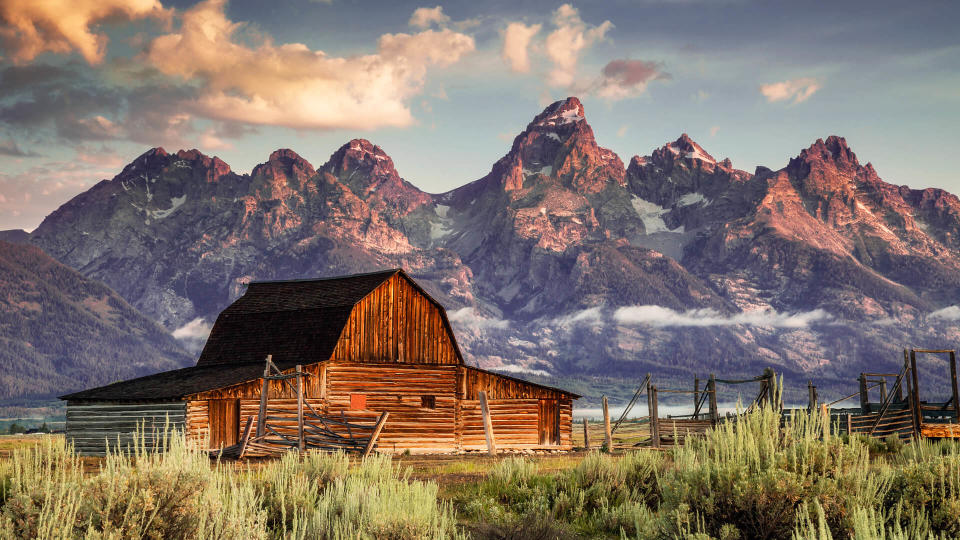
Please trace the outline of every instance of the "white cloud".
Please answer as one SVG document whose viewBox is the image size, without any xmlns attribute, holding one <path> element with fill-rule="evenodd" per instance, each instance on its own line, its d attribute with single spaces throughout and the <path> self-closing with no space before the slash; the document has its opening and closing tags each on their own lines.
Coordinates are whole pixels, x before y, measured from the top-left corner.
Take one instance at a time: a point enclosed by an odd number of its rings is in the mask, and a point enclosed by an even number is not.
<svg viewBox="0 0 960 540">
<path fill-rule="evenodd" d="M 580 17 L 578 10 L 568 4 L 563 4 L 553 12 L 553 23 L 555 28 L 547 37 L 545 43 L 545 53 L 554 66 L 548 76 L 548 83 L 552 86 L 569 88 L 574 84 L 580 54 L 597 42 L 603 39 L 608 31 L 613 27 L 613 22 L 605 21 L 598 26 L 587 25 Z"/>
<path fill-rule="evenodd" d="M 812 323 L 828 321 L 831 317 L 825 310 L 818 309 L 809 312 L 793 313 L 781 313 L 771 310 L 759 310 L 727 315 L 710 308 L 695 309 L 679 312 L 659 305 L 641 305 L 619 308 L 614 314 L 614 320 L 619 324 L 652 326 L 653 327 L 701 327 L 741 325 L 786 328 L 805 328 Z"/>
<path fill-rule="evenodd" d="M 603 320 L 602 308 L 598 306 L 596 307 L 588 308 L 565 315 L 561 317 L 555 318 L 552 322 L 557 325 L 567 327 L 582 324 L 592 326 L 601 324 Z"/>
<path fill-rule="evenodd" d="M 960 320 L 960 306 L 953 305 L 933 312 L 928 315 L 929 318 L 934 319 L 940 319 L 950 321 L 955 321 Z"/>
<path fill-rule="evenodd" d="M 772 102 L 783 101 L 792 99 L 794 104 L 805 101 L 821 88 L 821 84 L 817 79 L 806 77 L 767 84 L 760 86 L 760 92 L 765 97 L 768 102 Z"/>
<path fill-rule="evenodd" d="M 509 321 L 495 318 L 489 318 L 478 314 L 474 308 L 470 307 L 466 307 L 449 313 L 448 317 L 451 323 L 468 328 L 479 329 L 506 329 L 509 325 Z"/>
<path fill-rule="evenodd" d="M 509 24 L 504 32 L 504 37 L 502 53 L 502 57 L 510 66 L 514 72 L 523 73 L 530 71 L 529 49 L 532 38 L 540 31 L 542 24 L 528 25 L 518 22 L 514 22 Z"/>
<path fill-rule="evenodd" d="M 621 138 L 625 136 L 628 130 L 628 126 L 626 125 L 622 125 L 617 131 L 616 133 L 618 137 L 622 137 Z"/>
<path fill-rule="evenodd" d="M 180 341 L 185 348 L 193 352 L 199 352 L 203 347 L 213 326 L 203 318 L 199 317 L 176 329 L 171 333 L 174 338 Z"/>
<path fill-rule="evenodd" d="M 226 0 L 206 0 L 184 12 L 180 31 L 155 38 L 146 51 L 146 59 L 161 72 L 203 83 L 202 93 L 191 106 L 196 114 L 215 119 L 249 124 L 286 126 L 297 129 L 371 129 L 387 126 L 408 126 L 413 120 L 408 101 L 423 90 L 428 68 L 449 66 L 475 48 L 474 38 L 448 29 L 423 31 L 415 34 L 385 34 L 379 38 L 377 53 L 350 57 L 333 57 L 299 43 L 276 45 L 267 37 L 252 45 L 236 36 L 243 24 L 227 20 L 224 11 Z"/>
<path fill-rule="evenodd" d="M 98 64 L 104 60 L 108 38 L 105 33 L 95 31 L 99 23 L 109 20 L 134 20 L 148 17 L 169 18 L 169 12 L 165 11 L 158 0 L 3 0 L 0 4 L 0 41 L 16 63 L 28 62 L 45 52 L 66 54 L 75 51 L 79 52 L 89 64 Z"/>
<path fill-rule="evenodd" d="M 414 12 L 409 21 L 410 26 L 423 29 L 429 28 L 430 26 L 435 25 L 442 27 L 450 22 L 450 17 L 444 14 L 442 10 L 442 6 L 436 6 L 433 8 L 419 7 Z"/>
<path fill-rule="evenodd" d="M 596 84 L 596 92 L 598 96 L 610 100 L 618 100 L 637 96 L 643 94 L 651 81 L 670 79 L 670 75 L 663 71 L 663 65 L 659 62 L 639 60 L 618 59 L 609 62 L 602 70 L 602 76 Z"/>
<path fill-rule="evenodd" d="M 715 137 L 720 130 L 720 126 L 712 126 L 709 131 L 711 137 Z"/>
<path fill-rule="evenodd" d="M 222 139 L 218 134 L 215 129 L 211 127 L 204 131 L 200 138 L 200 145 L 203 150 L 226 150 L 231 149 L 235 146 L 231 143 Z"/>
</svg>

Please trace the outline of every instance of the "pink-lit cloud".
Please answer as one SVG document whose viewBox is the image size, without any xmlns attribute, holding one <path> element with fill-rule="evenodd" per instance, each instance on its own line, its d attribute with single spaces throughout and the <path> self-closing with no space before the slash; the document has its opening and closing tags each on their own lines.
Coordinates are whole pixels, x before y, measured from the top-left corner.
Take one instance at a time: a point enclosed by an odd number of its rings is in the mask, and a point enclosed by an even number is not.
<svg viewBox="0 0 960 540">
<path fill-rule="evenodd" d="M 439 5 L 432 8 L 420 7 L 415 10 L 409 21 L 409 25 L 416 28 L 425 29 L 435 25 L 442 27 L 446 25 L 451 21 L 450 17 L 443 13 L 442 6 Z"/>
<path fill-rule="evenodd" d="M 760 93 L 765 97 L 768 102 L 786 101 L 791 100 L 794 104 L 803 102 L 808 99 L 821 88 L 821 83 L 815 78 L 804 77 L 768 84 L 760 85 Z"/>
<path fill-rule="evenodd" d="M 533 38 L 540 30 L 542 26 L 539 24 L 529 25 L 519 22 L 515 22 L 509 24 L 504 31 L 504 36 L 503 45 L 501 53 L 502 58 L 508 63 L 512 71 L 520 73 L 525 73 L 530 71 L 530 66 L 529 49 Z"/>
<path fill-rule="evenodd" d="M 387 126 L 408 126 L 414 121 L 407 102 L 423 90 L 428 68 L 451 66 L 476 47 L 473 37 L 449 29 L 427 30 L 413 34 L 384 34 L 379 39 L 376 53 L 350 57 L 335 57 L 298 43 L 278 45 L 264 37 L 251 46 L 237 35 L 244 24 L 230 21 L 224 13 L 225 0 L 206 0 L 183 13 L 180 31 L 155 38 L 147 49 L 146 60 L 163 73 L 202 83 L 201 95 L 190 105 L 195 114 L 213 119 L 250 124 L 283 126 L 299 129 L 371 129 Z"/>
<path fill-rule="evenodd" d="M 613 28 L 613 23 L 607 20 L 596 26 L 587 24 L 581 18 L 577 9 L 569 4 L 563 4 L 554 11 L 552 21 L 555 28 L 547 37 L 544 44 L 545 52 L 553 67 L 548 76 L 548 82 L 551 86 L 569 88 L 575 83 L 577 75 L 577 67 L 581 54 L 587 49 L 596 43 L 604 39 L 608 31 Z"/>
<path fill-rule="evenodd" d="M 134 20 L 149 17 L 167 19 L 170 14 L 158 0 L 3 0 L 0 4 L 0 41 L 16 63 L 29 62 L 42 53 L 48 52 L 65 54 L 77 51 L 89 64 L 97 64 L 103 61 L 108 40 L 106 34 L 97 30 L 97 25 L 106 20 Z"/>
<path fill-rule="evenodd" d="M 647 86 L 651 81 L 671 79 L 671 75 L 664 71 L 662 63 L 651 61 L 624 59 L 618 59 L 609 62 L 602 70 L 602 75 L 596 86 L 596 94 L 601 97 L 613 101 L 638 96 L 646 91 Z"/>
</svg>

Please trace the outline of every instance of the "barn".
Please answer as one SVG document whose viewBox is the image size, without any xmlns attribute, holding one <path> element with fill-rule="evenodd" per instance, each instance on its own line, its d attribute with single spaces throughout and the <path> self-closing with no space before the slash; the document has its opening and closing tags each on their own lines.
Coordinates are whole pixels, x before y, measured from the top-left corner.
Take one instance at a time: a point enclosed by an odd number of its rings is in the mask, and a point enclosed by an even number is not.
<svg viewBox="0 0 960 540">
<path fill-rule="evenodd" d="M 196 365 L 61 396 L 67 403 L 66 435 L 80 454 L 103 455 L 110 444 L 129 445 L 139 424 L 148 439 L 158 426 L 181 428 L 189 439 L 217 449 L 237 442 L 248 419 L 256 424 L 263 390 L 272 409 L 295 407 L 300 396 L 309 409 L 357 422 L 374 422 L 383 412 L 389 413 L 376 445 L 380 452 L 438 453 L 487 449 L 480 397 L 483 392 L 497 449 L 572 449 L 572 404 L 577 394 L 466 365 L 443 307 L 400 268 L 386 271 L 322 279 L 250 282 L 245 293 L 219 315 Z M 282 380 L 267 377 L 264 367 L 267 355 L 283 374 L 304 373 L 299 396 Z"/>
</svg>

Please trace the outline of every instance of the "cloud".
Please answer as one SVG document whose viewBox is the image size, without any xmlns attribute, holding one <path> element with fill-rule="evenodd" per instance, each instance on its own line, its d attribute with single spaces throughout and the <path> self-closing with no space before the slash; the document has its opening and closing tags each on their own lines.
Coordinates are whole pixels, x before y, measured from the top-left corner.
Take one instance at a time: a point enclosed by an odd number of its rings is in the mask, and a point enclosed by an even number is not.
<svg viewBox="0 0 960 540">
<path fill-rule="evenodd" d="M 94 31 L 100 22 L 122 20 L 128 21 L 150 17 L 168 19 L 171 12 L 164 10 L 159 0 L 62 0 L 58 1 L 22 0 L 4 0 L 0 5 L 0 42 L 9 53 L 14 62 L 19 64 L 31 61 L 41 53 L 48 52 L 66 54 L 77 50 L 89 64 L 98 64 L 104 59 L 108 38 L 106 33 Z"/>
<path fill-rule="evenodd" d="M 788 100 L 792 99 L 794 104 L 805 101 L 821 88 L 821 84 L 817 79 L 805 77 L 768 84 L 760 85 L 760 92 L 765 97 L 768 102 L 775 102 Z"/>
<path fill-rule="evenodd" d="M 822 309 L 798 313 L 781 313 L 771 310 L 758 310 L 726 315 L 709 308 L 694 309 L 680 312 L 659 305 L 641 305 L 620 308 L 615 311 L 614 319 L 618 324 L 633 325 L 642 325 L 656 327 L 703 327 L 740 325 L 782 328 L 805 328 L 814 323 L 829 321 L 832 317 Z"/>
<path fill-rule="evenodd" d="M 720 130 L 720 126 L 712 126 L 709 131 L 709 133 L 711 137 L 715 137 Z"/>
<path fill-rule="evenodd" d="M 442 6 L 439 5 L 432 8 L 420 7 L 415 10 L 409 21 L 409 25 L 416 28 L 425 29 L 433 25 L 437 25 L 439 27 L 443 27 L 451 21 L 450 17 L 444 14 L 442 10 Z"/>
<path fill-rule="evenodd" d="M 625 136 L 628 130 L 628 125 L 624 124 L 617 130 L 616 135 L 621 138 Z"/>
<path fill-rule="evenodd" d="M 448 315 L 450 322 L 459 326 L 474 329 L 504 329 L 509 327 L 509 321 L 495 318 L 489 318 L 478 314 L 474 308 L 470 307 L 466 307 L 449 313 Z"/>
<path fill-rule="evenodd" d="M 190 85 L 173 83 L 154 70 L 141 67 L 133 69 L 111 63 L 102 67 L 90 68 L 74 64 L 60 66 L 40 65 L 8 67 L 0 73 L 4 87 L 9 89 L 0 105 L 0 126 L 13 133 L 24 132 L 52 139 L 57 143 L 71 143 L 120 139 L 156 146 L 196 147 L 195 129 L 186 104 L 196 96 L 196 89 Z"/>
<path fill-rule="evenodd" d="M 199 352 L 203 347 L 209 335 L 212 328 L 211 324 L 204 319 L 198 317 L 173 331 L 172 336 L 176 339 L 182 342 L 183 346 L 192 352 Z"/>
<path fill-rule="evenodd" d="M 276 45 L 268 38 L 259 38 L 251 45 L 238 34 L 243 24 L 228 20 L 224 14 L 225 0 L 206 0 L 184 12 L 179 32 L 160 36 L 151 41 L 145 59 L 162 73 L 201 84 L 200 96 L 190 105 L 194 114 L 213 119 L 257 125 L 284 126 L 297 129 L 371 129 L 388 126 L 407 126 L 414 122 L 408 104 L 409 99 L 422 92 L 428 68 L 449 66 L 476 48 L 474 38 L 448 29 L 382 35 L 378 42 L 377 53 L 347 57 L 330 56 L 299 43 Z"/>
<path fill-rule="evenodd" d="M 960 306 L 953 305 L 933 312 L 928 315 L 928 318 L 933 319 L 939 319 L 949 321 L 955 321 L 960 320 Z"/>
<path fill-rule="evenodd" d="M 33 229 L 53 210 L 74 196 L 88 189 L 100 179 L 113 176 L 115 172 L 112 167 L 78 160 L 62 162 L 49 162 L 39 166 L 31 167 L 19 173 L 13 174 L 0 173 L 0 193 L 4 197 L 0 202 L 0 230 L 14 228 Z"/>
<path fill-rule="evenodd" d="M 555 28 L 547 37 L 545 41 L 545 53 L 554 66 L 548 76 L 548 82 L 551 86 L 568 88 L 573 86 L 576 78 L 577 66 L 580 54 L 597 42 L 603 39 L 608 31 L 613 27 L 613 23 L 608 20 L 597 26 L 588 25 L 580 18 L 578 10 L 569 4 L 563 4 L 553 12 L 553 23 Z"/>
<path fill-rule="evenodd" d="M 591 326 L 602 324 L 603 320 L 602 308 L 598 306 L 570 313 L 564 316 L 553 319 L 552 323 L 556 325 L 566 327 L 575 326 L 581 324 Z"/>
<path fill-rule="evenodd" d="M 24 150 L 12 139 L 0 143 L 0 155 L 15 157 L 36 157 L 41 155 L 31 150 Z"/>
<path fill-rule="evenodd" d="M 644 93 L 649 82 L 656 80 L 666 80 L 672 78 L 670 74 L 663 71 L 663 64 L 659 62 L 627 59 L 618 59 L 609 62 L 603 69 L 601 77 L 597 84 L 596 92 L 598 96 L 610 100 L 618 100 L 637 96 Z"/>
<path fill-rule="evenodd" d="M 529 26 L 519 22 L 509 23 L 504 32 L 503 46 L 501 56 L 510 66 L 512 71 L 520 73 L 525 73 L 530 71 L 530 63 L 528 50 L 532 39 L 540 30 L 543 25 L 537 24 Z"/>
</svg>

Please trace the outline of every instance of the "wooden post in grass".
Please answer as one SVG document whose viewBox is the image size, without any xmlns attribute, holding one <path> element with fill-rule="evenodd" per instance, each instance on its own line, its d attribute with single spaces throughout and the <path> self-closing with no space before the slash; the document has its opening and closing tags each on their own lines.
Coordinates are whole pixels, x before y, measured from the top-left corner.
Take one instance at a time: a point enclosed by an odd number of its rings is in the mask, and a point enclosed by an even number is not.
<svg viewBox="0 0 960 540">
<path fill-rule="evenodd" d="M 716 382 L 714 374 L 710 374 L 708 383 L 710 395 L 709 396 L 709 412 L 711 421 L 715 426 L 719 421 L 719 417 L 717 399 Z"/>
<path fill-rule="evenodd" d="M 305 449 L 304 428 L 304 404 L 303 381 L 302 365 L 297 364 L 295 368 L 297 376 L 297 410 L 298 432 L 298 452 L 303 453 Z"/>
<path fill-rule="evenodd" d="M 607 451 L 612 452 L 613 448 L 611 426 L 607 396 L 602 396 L 602 407 L 604 423 L 605 439 L 604 439 Z"/>
<path fill-rule="evenodd" d="M 868 399 L 868 391 L 866 375 L 863 373 L 861 373 L 859 379 L 859 388 L 860 402 L 861 414 L 868 414 L 870 411 Z"/>
<path fill-rule="evenodd" d="M 808 380 L 808 410 L 812 412 L 817 406 L 817 395 L 816 386 L 812 385 L 812 381 Z"/>
<path fill-rule="evenodd" d="M 270 374 L 270 366 L 272 355 L 267 355 L 263 376 L 263 381 L 257 422 L 256 435 L 257 438 L 264 436 L 266 417 L 267 402 L 269 387 L 269 381 L 267 378 Z"/>
<path fill-rule="evenodd" d="M 382 412 L 376 424 L 362 456 L 362 458 L 366 458 L 372 451 L 384 426 L 384 425 L 388 418 L 389 414 L 388 412 Z"/>
<path fill-rule="evenodd" d="M 660 434 L 658 408 L 658 393 L 656 385 L 650 385 L 649 389 L 652 405 L 652 409 L 650 412 L 650 416 L 651 444 L 653 448 L 660 448 Z"/>
<path fill-rule="evenodd" d="M 585 449 L 589 451 L 590 449 L 590 443 L 588 427 L 588 421 L 587 417 L 583 417 L 583 425 L 584 445 Z"/>
<path fill-rule="evenodd" d="M 917 372 L 916 353 L 912 348 L 910 351 L 910 365 L 912 373 L 913 385 L 912 394 L 915 419 L 915 436 L 919 437 L 922 431 L 923 419 L 923 415 L 919 393 L 918 370 Z"/>
<path fill-rule="evenodd" d="M 487 395 L 485 391 L 479 391 L 479 397 L 483 419 L 485 436 L 489 455 L 494 457 L 496 454 L 496 446 L 493 429 L 493 426 L 488 404 Z"/>
<path fill-rule="evenodd" d="M 960 423 L 960 395 L 958 395 L 958 387 L 957 364 L 955 351 L 951 350 L 949 353 L 951 372 L 952 394 L 952 399 L 955 416 L 954 422 Z"/>
<path fill-rule="evenodd" d="M 697 420 L 699 415 L 700 393 L 700 378 L 695 376 L 694 383 L 694 413 L 693 420 Z"/>
</svg>

